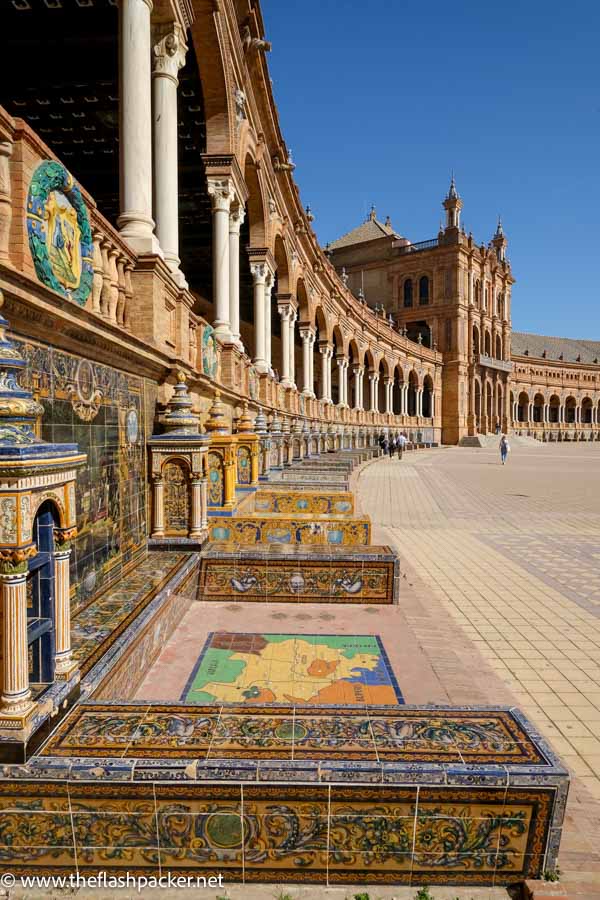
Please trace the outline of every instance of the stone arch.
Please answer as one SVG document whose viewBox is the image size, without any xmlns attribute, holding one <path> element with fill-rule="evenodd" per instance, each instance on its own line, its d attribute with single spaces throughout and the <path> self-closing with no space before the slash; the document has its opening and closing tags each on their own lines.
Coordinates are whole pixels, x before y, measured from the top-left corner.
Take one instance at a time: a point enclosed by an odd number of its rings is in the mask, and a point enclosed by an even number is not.
<svg viewBox="0 0 600 900">
<path fill-rule="evenodd" d="M 490 357 L 492 356 L 491 339 L 491 335 L 490 331 L 486 328 L 484 335 L 484 354 Z"/>
<path fill-rule="evenodd" d="M 403 406 L 402 395 L 404 387 L 404 373 L 400 363 L 396 363 L 393 370 L 392 406 L 392 410 L 395 415 L 401 415 Z"/>
<path fill-rule="evenodd" d="M 581 404 L 581 424 L 591 424 L 592 422 L 593 403 L 592 399 L 588 395 L 582 399 Z"/>
<path fill-rule="evenodd" d="M 503 359 L 502 348 L 502 339 L 500 335 L 496 335 L 495 346 L 495 359 Z"/>
<path fill-rule="evenodd" d="M 541 392 L 537 392 L 534 396 L 533 403 L 533 422 L 538 423 L 542 423 L 544 419 L 544 410 L 545 400 L 544 396 Z"/>
<path fill-rule="evenodd" d="M 482 388 L 480 379 L 477 375 L 474 379 L 474 397 L 473 399 L 474 407 L 475 425 L 476 431 L 481 431 L 482 421 Z"/>
<path fill-rule="evenodd" d="M 31 521 L 34 522 L 39 511 L 43 504 L 47 503 L 51 505 L 54 517 L 56 521 L 56 525 L 62 528 L 67 526 L 67 519 L 63 499 L 59 496 L 57 491 L 50 492 L 45 492 L 39 495 L 33 495 L 32 500 Z"/>
<path fill-rule="evenodd" d="M 408 376 L 408 416 L 417 416 L 417 392 L 419 388 L 419 378 L 417 372 L 412 368 Z"/>
<path fill-rule="evenodd" d="M 206 128 L 206 150 L 207 154 L 230 153 L 234 151 L 232 136 L 233 130 L 232 125 L 235 113 L 231 108 L 232 98 L 229 88 L 225 59 L 230 53 L 228 41 L 220 29 L 219 22 L 210 3 L 206 2 L 195 5 L 195 18 L 191 28 L 192 39 L 197 59 L 203 96 Z"/>
<path fill-rule="evenodd" d="M 486 377 L 485 384 L 485 413 L 488 430 L 492 421 L 494 412 L 493 401 L 493 386 L 491 380 Z"/>
<path fill-rule="evenodd" d="M 560 417 L 560 407 L 561 403 L 559 395 L 553 394 L 550 398 L 549 402 L 548 419 L 549 423 L 554 424 L 558 424 Z"/>
<path fill-rule="evenodd" d="M 348 401 L 351 408 L 358 408 L 357 384 L 357 378 L 355 374 L 356 368 L 361 365 L 361 355 L 358 343 L 356 338 L 352 337 L 349 342 L 348 346 L 349 374 Z"/>
<path fill-rule="evenodd" d="M 341 391 L 341 370 L 337 360 L 342 360 L 346 358 L 344 343 L 344 336 L 341 328 L 339 324 L 335 324 L 332 330 L 332 340 L 333 352 L 331 366 L 332 399 L 334 404 L 340 403 L 342 398 Z"/>
<path fill-rule="evenodd" d="M 427 374 L 423 380 L 422 411 L 423 418 L 431 418 L 433 413 L 433 399 L 434 385 L 431 375 Z"/>
<path fill-rule="evenodd" d="M 248 192 L 248 198 L 246 202 L 246 226 L 248 233 L 250 247 L 263 248 L 267 247 L 266 218 L 264 195 L 255 160 L 251 155 L 247 154 L 244 165 L 244 178 Z"/>
<path fill-rule="evenodd" d="M 376 375 L 375 360 L 374 355 L 370 347 L 366 347 L 363 353 L 362 363 L 363 367 L 363 385 L 362 389 L 363 403 L 363 408 L 369 410 L 372 408 L 371 401 L 371 383 L 370 376 Z"/>
<path fill-rule="evenodd" d="M 529 411 L 529 394 L 525 391 L 521 391 L 518 396 L 517 403 L 517 422 L 524 422 L 528 421 Z"/>
<path fill-rule="evenodd" d="M 571 395 L 566 398 L 564 405 L 565 421 L 566 424 L 574 424 L 576 420 L 577 399 Z"/>
<path fill-rule="evenodd" d="M 383 413 L 387 412 L 386 395 L 386 384 L 389 378 L 390 368 L 385 356 L 380 356 L 376 372 L 378 374 L 377 397 L 377 410 Z"/>
<path fill-rule="evenodd" d="M 478 326 L 474 323 L 473 328 L 472 344 L 473 346 L 473 354 L 477 356 L 481 353 L 480 342 L 480 332 Z"/>
</svg>

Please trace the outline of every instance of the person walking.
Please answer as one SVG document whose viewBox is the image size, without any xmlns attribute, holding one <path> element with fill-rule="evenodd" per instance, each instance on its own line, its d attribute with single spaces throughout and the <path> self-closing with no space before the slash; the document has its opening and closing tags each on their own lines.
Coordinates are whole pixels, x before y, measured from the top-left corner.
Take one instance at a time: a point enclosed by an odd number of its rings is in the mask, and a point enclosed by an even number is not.
<svg viewBox="0 0 600 900">
<path fill-rule="evenodd" d="M 404 451 L 407 443 L 407 438 L 402 432 L 397 439 L 397 448 L 398 456 L 399 460 L 402 460 Z"/>
<path fill-rule="evenodd" d="M 503 434 L 501 438 L 499 446 L 502 465 L 505 465 L 508 455 L 510 451 L 510 446 L 508 441 L 506 435 Z"/>
<path fill-rule="evenodd" d="M 383 457 L 387 454 L 388 450 L 388 442 L 384 435 L 380 443 L 380 445 Z"/>
<path fill-rule="evenodd" d="M 389 458 L 392 459 L 396 448 L 396 439 L 392 436 L 389 441 L 388 450 L 389 454 Z"/>
</svg>

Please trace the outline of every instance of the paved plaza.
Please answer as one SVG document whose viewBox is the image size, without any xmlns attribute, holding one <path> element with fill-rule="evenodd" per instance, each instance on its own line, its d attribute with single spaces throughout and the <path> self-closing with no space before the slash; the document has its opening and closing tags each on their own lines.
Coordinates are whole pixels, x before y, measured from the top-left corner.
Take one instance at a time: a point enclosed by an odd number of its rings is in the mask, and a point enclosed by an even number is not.
<svg viewBox="0 0 600 900">
<path fill-rule="evenodd" d="M 507 467 L 501 467 L 496 450 L 452 448 L 404 456 L 405 460 L 381 460 L 361 470 L 358 482 L 359 507 L 374 518 L 374 540 L 393 544 L 401 555 L 406 590 L 399 606 L 420 649 L 439 678 L 439 690 L 451 703 L 499 703 L 515 701 L 542 731 L 576 777 L 571 792 L 560 861 L 568 880 L 586 874 L 600 895 L 600 849 L 600 535 L 600 449 L 591 444 L 522 446 L 515 443 Z M 400 686 L 410 703 L 410 688 L 399 676 Z"/>
</svg>

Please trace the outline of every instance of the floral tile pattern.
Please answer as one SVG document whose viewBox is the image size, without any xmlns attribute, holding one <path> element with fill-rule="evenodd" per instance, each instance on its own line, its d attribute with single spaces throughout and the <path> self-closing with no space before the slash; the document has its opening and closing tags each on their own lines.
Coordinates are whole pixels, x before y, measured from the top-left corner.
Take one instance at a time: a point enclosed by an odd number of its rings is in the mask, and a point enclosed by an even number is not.
<svg viewBox="0 0 600 900">
<path fill-rule="evenodd" d="M 177 874 L 223 870 L 230 881 L 279 881 L 349 883 L 416 884 L 425 877 L 429 883 L 481 885 L 496 883 L 510 884 L 540 873 L 552 810 L 554 790 L 524 788 L 467 790 L 454 788 L 365 786 L 125 783 L 119 784 L 50 782 L 37 786 L 34 799 L 31 784 L 0 784 L 0 859 L 16 873 L 125 872 L 157 874 L 161 866 Z M 23 848 L 27 846 L 28 863 L 24 865 Z"/>
</svg>

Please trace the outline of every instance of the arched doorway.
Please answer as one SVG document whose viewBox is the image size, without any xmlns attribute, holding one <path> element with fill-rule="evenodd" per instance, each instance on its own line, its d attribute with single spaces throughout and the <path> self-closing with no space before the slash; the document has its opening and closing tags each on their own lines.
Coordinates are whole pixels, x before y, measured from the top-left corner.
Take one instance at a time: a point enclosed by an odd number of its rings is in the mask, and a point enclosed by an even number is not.
<svg viewBox="0 0 600 900">
<path fill-rule="evenodd" d="M 533 423 L 542 423 L 544 418 L 544 403 L 545 403 L 543 395 L 538 393 L 534 396 L 533 409 Z"/>
<path fill-rule="evenodd" d="M 552 395 L 549 402 L 549 423 L 555 424 L 559 424 L 560 412 L 560 398 L 556 395 Z"/>
<path fill-rule="evenodd" d="M 481 385 L 479 379 L 475 378 L 474 388 L 475 392 L 474 397 L 475 428 L 477 432 L 481 431 L 482 424 L 481 419 Z"/>
<path fill-rule="evenodd" d="M 400 366 L 396 365 L 394 369 L 393 376 L 392 401 L 392 408 L 394 415 L 402 415 L 402 393 L 404 386 L 404 379 L 402 370 Z"/>
<path fill-rule="evenodd" d="M 521 423 L 528 421 L 529 409 L 529 398 L 527 393 L 523 391 L 519 395 L 517 405 L 517 421 Z"/>
<path fill-rule="evenodd" d="M 577 405 L 574 397 L 571 396 L 566 399 L 565 405 L 565 422 L 568 424 L 574 424 L 576 420 L 576 409 Z"/>
<path fill-rule="evenodd" d="M 592 415 L 593 407 L 592 400 L 588 397 L 583 399 L 581 406 L 581 424 L 592 424 Z"/>
<path fill-rule="evenodd" d="M 408 382 L 408 415 L 412 417 L 417 416 L 417 401 L 418 379 L 417 373 L 413 370 L 410 371 Z"/>
</svg>

